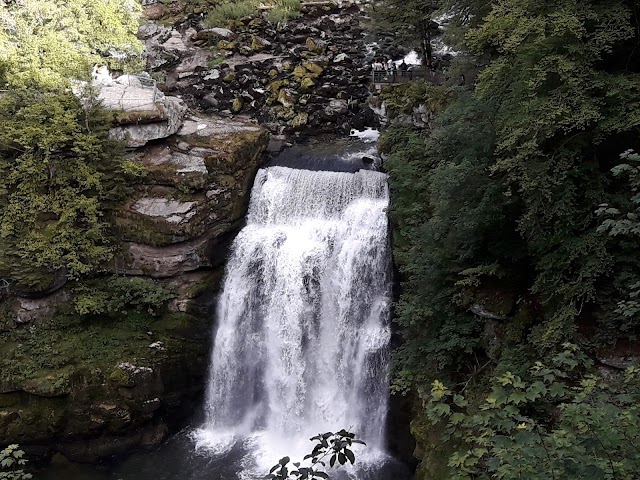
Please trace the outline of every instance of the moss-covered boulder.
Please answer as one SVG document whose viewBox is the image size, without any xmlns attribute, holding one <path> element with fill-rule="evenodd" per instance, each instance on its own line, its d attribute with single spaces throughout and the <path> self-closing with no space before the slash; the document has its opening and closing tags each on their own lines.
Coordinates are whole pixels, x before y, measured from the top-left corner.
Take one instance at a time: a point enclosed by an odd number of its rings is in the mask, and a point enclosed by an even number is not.
<svg viewBox="0 0 640 480">
<path fill-rule="evenodd" d="M 131 313 L 117 320 L 111 317 L 58 314 L 27 327 L 22 327 L 0 336 L 0 351 L 12 354 L 0 356 L 0 443 L 19 443 L 26 446 L 38 445 L 62 452 L 80 461 L 94 461 L 104 456 L 124 452 L 136 445 L 161 441 L 172 424 L 190 414 L 203 386 L 208 363 L 210 324 L 206 315 L 195 316 L 184 313 L 167 312 L 161 317 Z M 214 283 L 193 277 L 187 295 L 197 298 Z"/>
</svg>

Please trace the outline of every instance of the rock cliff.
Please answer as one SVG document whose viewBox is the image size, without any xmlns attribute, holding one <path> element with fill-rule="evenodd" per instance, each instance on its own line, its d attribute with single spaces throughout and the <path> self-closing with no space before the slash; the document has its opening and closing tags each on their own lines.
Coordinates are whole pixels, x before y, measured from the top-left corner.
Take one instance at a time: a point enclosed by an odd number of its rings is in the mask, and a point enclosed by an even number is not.
<svg viewBox="0 0 640 480">
<path fill-rule="evenodd" d="M 112 135 L 126 141 L 133 159 L 146 170 L 127 202 L 115 214 L 121 250 L 105 273 L 90 281 L 99 286 L 115 274 L 121 279 L 150 278 L 172 295 L 167 307 L 157 315 L 119 310 L 111 315 L 77 315 L 70 306 L 82 296 L 82 288 L 61 278 L 45 292 L 23 292 L 4 301 L 6 323 L 0 325 L 0 444 L 16 442 L 37 453 L 60 451 L 73 460 L 89 461 L 124 452 L 136 446 L 156 444 L 197 406 L 207 370 L 212 314 L 211 305 L 222 276 L 227 249 L 244 216 L 250 188 L 269 136 L 265 130 L 246 118 L 227 119 L 190 113 L 182 99 L 162 94 L 148 77 L 127 75 L 101 85 L 100 96 L 105 106 L 114 113 Z"/>
</svg>

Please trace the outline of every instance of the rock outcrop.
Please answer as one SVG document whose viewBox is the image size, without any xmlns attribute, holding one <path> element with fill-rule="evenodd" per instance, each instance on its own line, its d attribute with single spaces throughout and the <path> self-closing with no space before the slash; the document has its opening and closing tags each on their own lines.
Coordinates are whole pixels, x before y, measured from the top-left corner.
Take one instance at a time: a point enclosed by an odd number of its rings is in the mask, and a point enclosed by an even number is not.
<svg viewBox="0 0 640 480">
<path fill-rule="evenodd" d="M 99 96 L 113 113 L 114 125 L 111 134 L 126 141 L 133 159 L 147 170 L 128 200 L 114 215 L 122 250 L 106 269 L 118 275 L 151 277 L 175 292 L 161 316 L 122 314 L 118 321 L 72 313 L 69 302 L 80 294 L 74 285 L 52 280 L 52 287 L 29 298 L 4 295 L 0 317 L 8 320 L 0 324 L 0 355 L 12 361 L 4 364 L 0 377 L 0 444 L 18 442 L 27 449 L 43 446 L 36 451 L 61 452 L 70 459 L 90 462 L 140 446 L 157 444 L 199 404 L 207 370 L 213 300 L 221 282 L 227 250 L 244 217 L 253 180 L 268 139 L 267 131 L 245 117 L 226 118 L 188 114 L 186 105 L 180 98 L 162 95 L 152 80 L 143 76 L 124 76 L 115 80 L 105 79 Z"/>
<path fill-rule="evenodd" d="M 177 132 L 181 125 L 187 108 L 183 101 L 176 97 L 166 96 L 158 89 L 154 80 L 144 75 L 123 75 L 112 81 L 103 83 L 100 87 L 99 99 L 106 108 L 114 112 L 114 127 L 110 133 L 115 138 L 124 140 L 128 148 L 136 148 L 144 146 L 150 141 L 165 138 Z"/>
</svg>

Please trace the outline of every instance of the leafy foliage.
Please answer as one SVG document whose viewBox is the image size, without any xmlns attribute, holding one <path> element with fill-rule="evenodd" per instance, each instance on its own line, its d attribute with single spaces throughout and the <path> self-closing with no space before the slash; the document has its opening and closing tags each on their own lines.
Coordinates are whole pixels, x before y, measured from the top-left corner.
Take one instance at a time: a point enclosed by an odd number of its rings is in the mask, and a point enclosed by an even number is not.
<svg viewBox="0 0 640 480">
<path fill-rule="evenodd" d="M 356 439 L 354 434 L 343 429 L 336 433 L 328 432 L 313 437 L 309 440 L 317 442 L 311 453 L 305 456 L 303 460 L 310 460 L 311 465 L 307 467 L 301 466 L 300 462 L 292 463 L 293 469 L 289 466 L 291 461 L 289 457 L 283 457 L 277 464 L 272 467 L 269 474 L 265 478 L 276 480 L 299 479 L 299 480 L 328 479 L 329 475 L 324 471 L 319 469 L 326 467 L 327 460 L 331 468 L 337 464 L 344 465 L 348 462 L 354 464 L 356 458 L 351 447 L 355 444 L 359 444 L 366 445 L 363 441 Z"/>
<path fill-rule="evenodd" d="M 0 1 L 0 62 L 5 68 L 4 79 L 11 88 L 57 89 L 68 85 L 70 79 L 85 79 L 93 65 L 105 63 L 113 69 L 133 68 L 139 63 L 142 46 L 136 37 L 141 7 L 135 0 L 107 0 L 96 2 L 89 0 L 72 0 L 61 2 L 50 0 L 18 0 L 14 1 Z"/>
<path fill-rule="evenodd" d="M 46 285 L 48 280 L 41 273 L 63 271 L 71 278 L 76 278 L 107 262 L 112 256 L 108 212 L 127 192 L 126 188 L 127 180 L 141 173 L 139 167 L 125 159 L 123 145 L 108 138 L 110 119 L 104 110 L 90 102 L 84 105 L 72 94 L 16 92 L 0 96 L 0 111 L 5 119 L 0 127 L 0 277 L 8 278 L 20 285 L 31 287 Z"/>
<path fill-rule="evenodd" d="M 640 438 L 640 370 L 630 367 L 616 384 L 609 384 L 600 376 L 590 372 L 591 362 L 575 345 L 565 344 L 565 350 L 554 356 L 549 366 L 537 361 L 523 378 L 510 372 L 494 376 L 491 381 L 491 393 L 475 408 L 463 395 L 454 393 L 437 380 L 433 384 L 427 407 L 430 420 L 435 424 L 443 422 L 447 425 L 442 440 L 454 442 L 458 450 L 449 458 L 450 478 L 455 480 L 492 478 L 501 479 L 597 479 L 614 478 L 634 480 L 640 468 L 640 455 L 636 446 Z"/>
<path fill-rule="evenodd" d="M 113 316 L 126 315 L 130 312 L 145 313 L 152 315 L 157 315 L 167 302 L 175 296 L 168 288 L 148 278 L 140 277 L 121 277 L 115 276 L 107 279 L 101 279 L 91 282 L 86 282 L 73 289 L 73 304 L 75 312 L 81 315 L 102 315 Z"/>
<path fill-rule="evenodd" d="M 24 451 L 20 449 L 17 444 L 11 444 L 0 451 L 0 480 L 28 480 L 32 478 L 31 474 L 25 472 L 23 468 L 26 465 L 27 461 L 24 457 Z"/>
<path fill-rule="evenodd" d="M 472 91 L 452 90 L 445 96 L 435 88 L 414 96 L 412 86 L 385 93 L 398 109 L 410 110 L 420 102 L 439 114 L 428 132 L 399 127 L 388 129 L 381 142 L 390 176 L 395 257 L 400 270 L 401 290 L 395 313 L 404 340 L 395 357 L 396 390 L 417 392 L 438 424 L 444 430 L 449 446 L 460 450 L 449 464 L 455 478 L 633 478 L 638 456 L 625 437 L 624 418 L 633 426 L 638 416 L 629 399 L 638 402 L 635 381 L 609 383 L 594 375 L 582 354 L 570 347 L 578 365 L 535 365 L 541 355 L 561 362 L 566 341 L 578 343 L 591 355 L 636 341 L 640 330 L 640 271 L 638 265 L 638 156 L 623 148 L 638 148 L 640 125 L 640 57 L 634 46 L 638 43 L 637 2 L 498 0 L 452 0 L 445 3 L 454 17 L 456 43 L 467 63 L 484 64 Z M 497 407 L 487 399 L 498 386 L 507 392 Z M 553 380 L 540 379 L 532 368 L 552 370 Z M 428 395 L 435 378 L 442 382 Z"/>
<path fill-rule="evenodd" d="M 456 92 L 427 136 L 401 128 L 388 132 L 382 144 L 388 153 L 396 254 L 402 274 L 403 290 L 397 312 L 406 340 L 396 360 L 405 385 L 413 377 L 419 385 L 437 368 L 456 367 L 453 371 L 472 370 L 477 357 L 488 354 L 478 335 L 485 323 L 465 312 L 482 288 L 504 288 L 529 301 L 537 313 L 516 328 L 506 325 L 512 332 L 519 331 L 512 347 L 529 346 L 551 352 L 575 335 L 580 322 L 587 316 L 596 324 L 593 344 L 611 343 L 640 333 L 640 325 L 629 308 L 625 322 L 619 319 L 637 274 L 632 260 L 638 247 L 621 229 L 632 227 L 634 211 L 622 224 L 611 206 L 598 211 L 599 204 L 630 204 L 616 190 L 621 180 L 611 181 L 606 172 L 619 162 L 620 140 L 632 142 L 639 129 L 638 76 L 632 72 L 640 67 L 636 54 L 627 55 L 627 46 L 638 39 L 629 4 L 600 1 L 545 3 L 532 1 L 500 0 L 482 8 L 475 2 L 455 1 L 456 8 L 485 13 L 484 18 L 469 20 L 465 43 L 476 59 L 489 59 L 473 92 Z M 609 214 L 600 230 L 598 215 Z M 496 362 L 509 348 L 492 356 Z M 617 178 L 629 168 L 620 165 Z M 615 229 L 616 237 L 602 235 Z"/>
</svg>

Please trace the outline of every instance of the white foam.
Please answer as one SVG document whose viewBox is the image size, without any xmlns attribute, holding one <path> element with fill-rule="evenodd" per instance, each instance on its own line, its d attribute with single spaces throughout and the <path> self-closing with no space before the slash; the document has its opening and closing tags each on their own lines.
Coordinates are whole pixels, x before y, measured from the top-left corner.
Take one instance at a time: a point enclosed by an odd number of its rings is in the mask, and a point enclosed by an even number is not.
<svg viewBox="0 0 640 480">
<path fill-rule="evenodd" d="M 362 131 L 354 129 L 350 130 L 350 137 L 358 138 L 362 141 L 366 143 L 372 143 L 377 142 L 380 136 L 379 130 L 375 129 L 369 127 Z"/>
<path fill-rule="evenodd" d="M 388 359 L 390 295 L 391 281 L 387 215 L 388 192 L 385 174 L 363 170 L 356 173 L 296 170 L 282 167 L 272 167 L 258 172 L 252 192 L 247 223 L 234 242 L 217 311 L 217 322 L 205 408 L 207 422 L 195 435 L 197 444 L 214 452 L 224 452 L 241 442 L 252 452 L 245 458 L 247 479 L 259 471 L 262 475 L 285 454 L 299 460 L 314 446 L 308 438 L 319 433 L 351 428 L 357 436 L 367 442 L 366 454 L 384 451 L 384 429 L 388 399 Z"/>
</svg>

